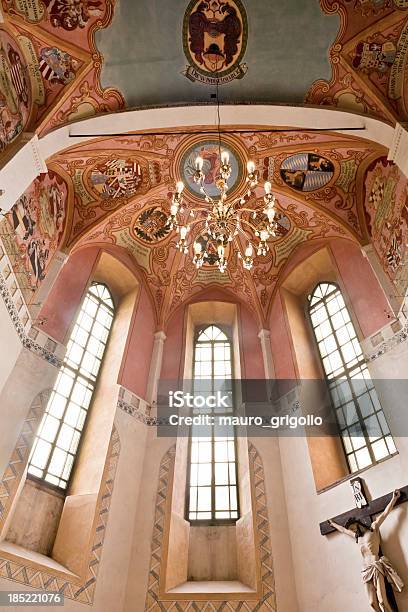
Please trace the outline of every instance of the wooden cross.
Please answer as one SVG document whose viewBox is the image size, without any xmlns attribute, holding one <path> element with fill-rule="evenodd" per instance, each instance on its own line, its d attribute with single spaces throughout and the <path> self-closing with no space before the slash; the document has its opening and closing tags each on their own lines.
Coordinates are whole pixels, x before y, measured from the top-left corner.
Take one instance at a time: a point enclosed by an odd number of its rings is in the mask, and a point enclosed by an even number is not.
<svg viewBox="0 0 408 612">
<path fill-rule="evenodd" d="M 335 528 L 330 525 L 328 521 L 331 520 L 340 525 L 344 526 L 348 519 L 353 518 L 360 521 L 368 527 L 371 525 L 372 517 L 384 511 L 386 507 L 391 500 L 393 494 L 392 492 L 369 502 L 368 505 L 361 508 L 355 508 L 320 523 L 320 531 L 322 536 L 336 531 Z M 396 502 L 395 507 L 403 503 L 408 502 L 408 484 L 400 489 L 401 495 Z"/>
</svg>

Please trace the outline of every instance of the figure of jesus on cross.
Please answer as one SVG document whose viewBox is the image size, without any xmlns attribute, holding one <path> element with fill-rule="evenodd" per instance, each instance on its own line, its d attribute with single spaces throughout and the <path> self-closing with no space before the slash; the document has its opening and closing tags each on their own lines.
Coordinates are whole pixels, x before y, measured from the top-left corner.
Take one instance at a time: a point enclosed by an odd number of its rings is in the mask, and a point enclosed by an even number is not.
<svg viewBox="0 0 408 612">
<path fill-rule="evenodd" d="M 331 520 L 328 521 L 330 525 L 338 531 L 350 536 L 360 545 L 360 549 L 363 559 L 362 579 L 365 584 L 371 608 L 377 612 L 393 612 L 393 608 L 390 605 L 387 597 L 385 579 L 389 582 L 394 590 L 401 592 L 404 585 L 402 580 L 392 566 L 389 560 L 381 554 L 380 543 L 380 533 L 379 529 L 381 525 L 390 513 L 394 507 L 401 494 L 399 490 L 395 490 L 391 500 L 382 512 L 371 524 L 369 528 L 357 519 L 351 518 L 347 521 L 344 527 Z"/>
</svg>

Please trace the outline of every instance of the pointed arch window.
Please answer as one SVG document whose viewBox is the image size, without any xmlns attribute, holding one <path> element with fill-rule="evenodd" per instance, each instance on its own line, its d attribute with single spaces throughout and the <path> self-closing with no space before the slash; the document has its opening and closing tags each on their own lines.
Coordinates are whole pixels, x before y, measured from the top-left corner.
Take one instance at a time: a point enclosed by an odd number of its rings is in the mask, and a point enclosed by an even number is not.
<svg viewBox="0 0 408 612">
<path fill-rule="evenodd" d="M 329 389 L 347 460 L 351 473 L 363 469 L 395 453 L 396 448 L 363 355 L 357 335 L 339 287 L 335 284 L 321 282 L 309 297 L 309 314 Z"/>
<path fill-rule="evenodd" d="M 219 427 L 215 424 L 207 426 L 205 432 L 200 425 L 200 436 L 193 425 L 190 439 L 187 496 L 187 519 L 191 522 L 200 522 L 209 524 L 234 523 L 239 517 L 237 475 L 237 456 L 235 428 L 231 426 Z M 218 326 L 211 325 L 197 331 L 194 349 L 194 393 L 213 394 L 219 390 L 230 397 L 229 408 L 206 409 L 208 413 L 219 416 L 233 413 L 232 366 L 232 345 L 227 333 Z M 200 408 L 200 414 L 206 411 Z"/>
<path fill-rule="evenodd" d="M 29 461 L 28 474 L 45 482 L 64 490 L 67 488 L 99 373 L 114 316 L 114 305 L 112 297 L 107 287 L 100 283 L 93 283 L 86 294 L 69 340 L 63 364 L 58 375 L 33 445 L 31 456 Z"/>
</svg>

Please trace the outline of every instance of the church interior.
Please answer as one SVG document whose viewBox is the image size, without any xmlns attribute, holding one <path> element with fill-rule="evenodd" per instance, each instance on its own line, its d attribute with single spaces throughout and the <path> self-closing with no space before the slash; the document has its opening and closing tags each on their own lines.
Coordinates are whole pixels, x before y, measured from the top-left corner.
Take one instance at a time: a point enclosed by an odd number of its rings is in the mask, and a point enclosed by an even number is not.
<svg viewBox="0 0 408 612">
<path fill-rule="evenodd" d="M 408 612 L 408 540 L 408 0 L 0 0 L 0 611 L 34 605 L 40 610 L 62 606 L 68 612 Z"/>
</svg>

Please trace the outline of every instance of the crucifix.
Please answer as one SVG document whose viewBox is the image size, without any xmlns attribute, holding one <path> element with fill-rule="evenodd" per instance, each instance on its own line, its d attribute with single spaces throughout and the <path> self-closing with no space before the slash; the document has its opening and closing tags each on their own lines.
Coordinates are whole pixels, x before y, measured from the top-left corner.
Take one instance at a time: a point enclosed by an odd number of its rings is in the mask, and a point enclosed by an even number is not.
<svg viewBox="0 0 408 612">
<path fill-rule="evenodd" d="M 371 501 L 367 500 L 363 482 L 359 477 L 351 481 L 354 496 L 356 505 L 356 509 L 344 513 L 319 524 L 322 536 L 337 531 L 353 538 L 360 547 L 363 560 L 362 578 L 365 585 L 371 608 L 377 612 L 399 612 L 393 590 L 401 591 L 404 585 L 400 577 L 386 557 L 382 554 L 379 528 L 395 506 L 408 501 L 408 486 Z"/>
</svg>

